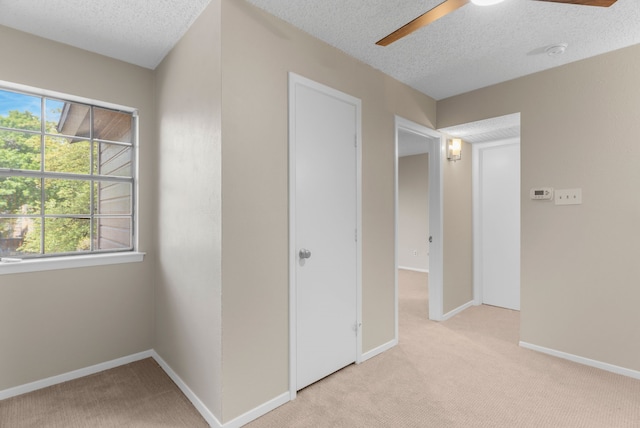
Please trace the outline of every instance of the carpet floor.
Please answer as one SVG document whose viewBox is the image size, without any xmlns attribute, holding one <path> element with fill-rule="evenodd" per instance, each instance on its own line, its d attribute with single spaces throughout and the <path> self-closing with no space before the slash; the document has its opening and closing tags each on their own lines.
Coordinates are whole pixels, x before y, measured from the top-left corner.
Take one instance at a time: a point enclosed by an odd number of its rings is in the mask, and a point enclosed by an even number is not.
<svg viewBox="0 0 640 428">
<path fill-rule="evenodd" d="M 636 428 L 640 427 L 640 381 L 531 351 L 519 347 L 519 312 L 484 305 L 470 308 L 444 322 L 436 323 L 428 320 L 427 274 L 405 271 L 399 271 L 399 345 L 357 366 L 352 365 L 299 392 L 297 398 L 249 424 L 246 428 L 377 427 L 471 427 Z"/>
<path fill-rule="evenodd" d="M 189 401 L 152 357 L 133 363 L 15 397 L 0 401 L 0 428 L 112 428 L 116 427 L 137 428 L 205 428 L 209 426 Z"/>
<path fill-rule="evenodd" d="M 398 346 L 359 365 L 352 365 L 300 391 L 296 399 L 248 424 L 246 428 L 378 428 L 395 427 L 445 428 L 472 427 L 632 428 L 640 428 L 640 381 L 531 351 L 519 347 L 519 312 L 487 306 L 472 307 L 444 322 L 437 323 L 428 320 L 427 274 L 400 270 L 399 316 L 400 334 Z M 9 399 L 0 402 L 0 428 L 150 427 L 207 427 L 206 423 L 172 381 L 151 358 Z"/>
</svg>

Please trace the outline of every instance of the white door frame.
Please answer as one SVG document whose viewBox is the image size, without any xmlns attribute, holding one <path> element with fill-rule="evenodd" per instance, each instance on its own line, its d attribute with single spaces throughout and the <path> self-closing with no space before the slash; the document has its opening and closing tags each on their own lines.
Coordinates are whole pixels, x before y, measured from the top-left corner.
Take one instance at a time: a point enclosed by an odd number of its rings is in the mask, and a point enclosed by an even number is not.
<svg viewBox="0 0 640 428">
<path fill-rule="evenodd" d="M 482 216 L 480 207 L 481 199 L 481 176 L 480 165 L 481 151 L 487 149 L 500 146 L 513 145 L 520 145 L 520 138 L 516 137 L 487 143 L 476 143 L 472 144 L 472 209 L 473 249 L 473 304 L 477 306 L 483 304 L 483 283 L 482 238 Z"/>
<path fill-rule="evenodd" d="M 295 112 L 296 100 L 296 86 L 302 85 L 343 101 L 354 105 L 356 110 L 356 134 L 355 138 L 356 150 L 356 188 L 357 198 L 356 205 L 357 215 L 356 276 L 356 302 L 357 340 L 356 363 L 360 363 L 362 359 L 362 240 L 362 173 L 361 166 L 362 162 L 361 137 L 362 133 L 361 106 L 361 100 L 291 72 L 289 76 L 289 140 L 288 145 L 289 167 L 289 305 L 289 391 L 291 400 L 295 399 L 297 394 L 297 360 L 296 356 L 297 342 L 296 336 L 297 330 L 296 265 L 297 261 L 296 246 L 296 170 L 295 166 L 296 154 L 295 128 L 296 122 Z"/>
<path fill-rule="evenodd" d="M 442 164 L 444 143 L 445 137 L 439 132 L 396 115 L 395 122 L 395 227 L 395 317 L 396 341 L 398 338 L 398 268 L 399 264 L 398 255 L 398 149 L 400 130 L 413 133 L 430 139 L 425 142 L 426 151 L 429 155 L 429 232 L 433 240 L 430 244 L 429 269 L 429 319 L 439 321 L 443 319 L 443 193 Z"/>
</svg>

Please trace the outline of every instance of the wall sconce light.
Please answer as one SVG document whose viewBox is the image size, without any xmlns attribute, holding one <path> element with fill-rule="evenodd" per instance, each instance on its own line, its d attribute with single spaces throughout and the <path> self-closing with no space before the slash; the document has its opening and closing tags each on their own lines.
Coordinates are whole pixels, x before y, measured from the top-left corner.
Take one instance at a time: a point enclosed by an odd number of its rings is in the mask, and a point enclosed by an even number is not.
<svg viewBox="0 0 640 428">
<path fill-rule="evenodd" d="M 448 140 L 447 147 L 447 159 L 450 161 L 456 161 L 461 159 L 461 154 L 462 140 L 458 138 L 455 138 Z"/>
</svg>

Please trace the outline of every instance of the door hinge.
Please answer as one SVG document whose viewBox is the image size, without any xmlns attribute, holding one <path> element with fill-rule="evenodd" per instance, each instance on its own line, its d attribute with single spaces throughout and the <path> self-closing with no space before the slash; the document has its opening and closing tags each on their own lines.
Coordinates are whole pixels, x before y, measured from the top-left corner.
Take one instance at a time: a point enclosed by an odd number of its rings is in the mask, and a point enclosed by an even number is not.
<svg viewBox="0 0 640 428">
<path fill-rule="evenodd" d="M 356 323 L 353 328 L 356 336 L 360 335 L 359 334 L 359 331 L 361 327 L 362 324 L 360 323 Z"/>
</svg>

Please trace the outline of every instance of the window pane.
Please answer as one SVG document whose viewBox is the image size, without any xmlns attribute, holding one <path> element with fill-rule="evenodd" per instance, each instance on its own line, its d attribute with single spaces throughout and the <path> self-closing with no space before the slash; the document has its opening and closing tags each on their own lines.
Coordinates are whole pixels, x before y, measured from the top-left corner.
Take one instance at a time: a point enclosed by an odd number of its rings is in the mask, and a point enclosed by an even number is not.
<svg viewBox="0 0 640 428">
<path fill-rule="evenodd" d="M 90 174 L 91 169 L 90 164 L 91 150 L 91 146 L 90 142 L 82 140 L 72 140 L 68 138 L 47 136 L 45 139 L 45 171 L 50 172 L 58 172 L 82 174 Z"/>
<path fill-rule="evenodd" d="M 12 257 L 33 254 L 39 254 L 40 250 L 40 219 L 26 218 L 0 218 L 0 257 Z"/>
<path fill-rule="evenodd" d="M 102 143 L 97 145 L 98 149 L 96 151 L 97 157 L 94 161 L 94 174 L 103 175 L 107 175 L 123 177 L 132 177 L 132 146 L 127 146 L 114 144 Z"/>
<path fill-rule="evenodd" d="M 73 215 L 88 215 L 90 212 L 90 182 L 79 180 L 45 179 L 45 215 L 58 215 L 62 214 Z"/>
<path fill-rule="evenodd" d="M 131 218 L 99 218 L 94 220 L 94 250 L 125 249 L 132 248 L 131 235 Z"/>
<path fill-rule="evenodd" d="M 25 170 L 34 170 L 39 171 L 41 162 L 41 139 L 40 134 L 25 133 L 16 131 L 10 131 L 0 130 L 0 168 L 5 168 Z"/>
<path fill-rule="evenodd" d="M 94 186 L 94 196 L 95 214 L 110 215 L 114 215 L 118 214 L 123 215 L 131 214 L 132 202 L 132 187 L 130 183 L 106 182 L 96 182 Z"/>
<path fill-rule="evenodd" d="M 90 250 L 90 219 L 66 218 L 45 218 L 45 241 L 44 245 L 46 254 L 71 252 L 86 251 Z"/>
<path fill-rule="evenodd" d="M 23 215 L 40 214 L 40 209 L 41 192 L 40 185 L 40 179 L 20 177 L 0 177 L 0 214 Z"/>
<path fill-rule="evenodd" d="M 135 131 L 134 114 L 96 106 L 89 103 L 75 102 L 0 89 L 0 186 L 0 256 L 15 256 L 89 252 L 93 250 L 133 250 L 133 192 Z"/>
<path fill-rule="evenodd" d="M 41 98 L 39 97 L 22 94 L 4 90 L 0 90 L 0 126 L 15 129 L 41 131 Z"/>
<path fill-rule="evenodd" d="M 116 111 L 94 107 L 94 134 L 93 138 L 97 139 L 130 143 L 132 140 L 132 115 L 129 113 L 124 113 Z"/>
<path fill-rule="evenodd" d="M 90 130 L 90 106 L 83 104 L 47 99 L 45 107 L 47 132 L 53 134 L 60 134 L 77 137 L 80 139 L 87 139 L 91 137 Z"/>
</svg>

